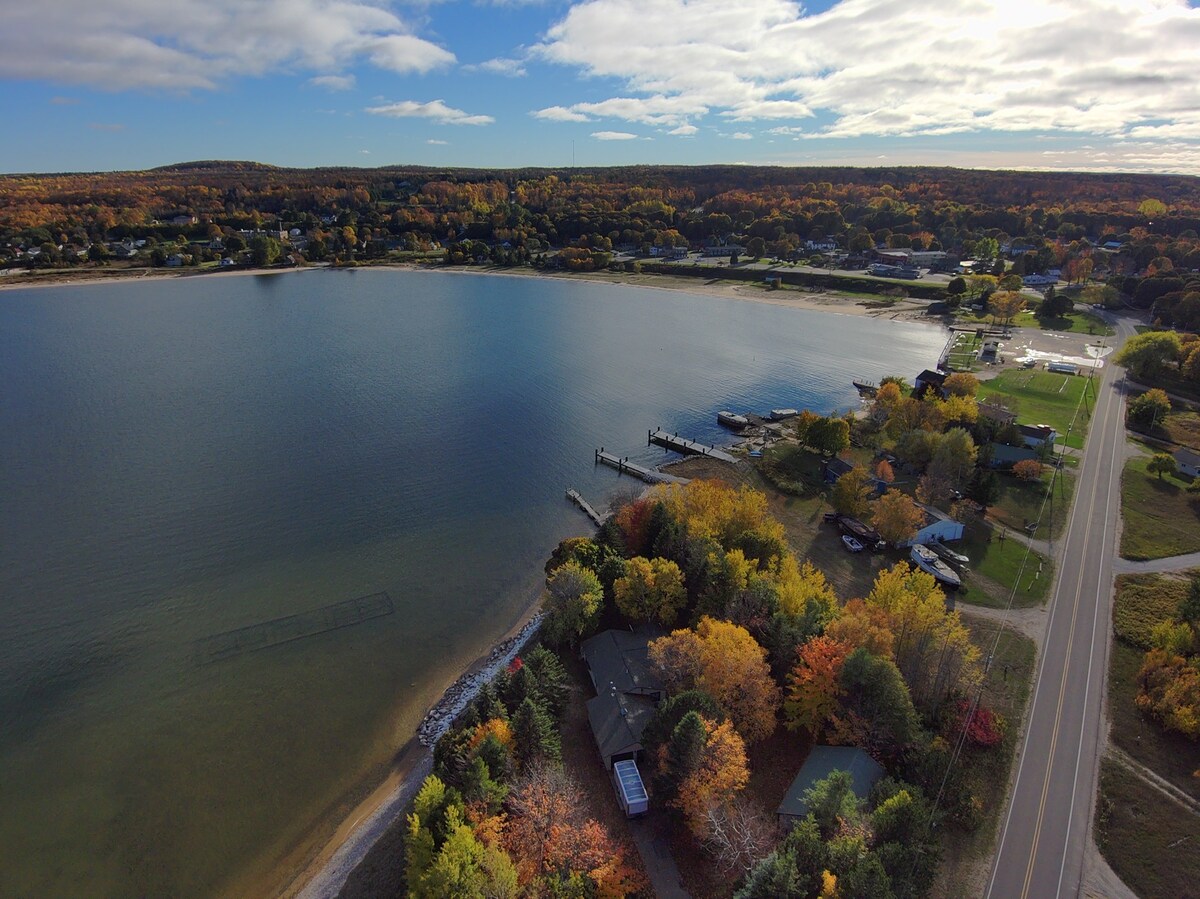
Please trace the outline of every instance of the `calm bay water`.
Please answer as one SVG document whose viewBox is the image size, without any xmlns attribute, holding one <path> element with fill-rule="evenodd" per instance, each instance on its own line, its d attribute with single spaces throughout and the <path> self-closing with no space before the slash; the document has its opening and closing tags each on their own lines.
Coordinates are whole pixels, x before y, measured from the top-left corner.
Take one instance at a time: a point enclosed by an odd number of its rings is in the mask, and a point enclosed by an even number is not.
<svg viewBox="0 0 1200 899">
<path fill-rule="evenodd" d="M 245 873 L 273 865 L 382 772 L 441 686 L 513 624 L 538 591 L 542 563 L 559 538 L 587 531 L 586 520 L 562 498 L 569 485 L 601 504 L 619 488 L 616 473 L 591 466 L 595 446 L 658 462 L 663 451 L 644 447 L 647 429 L 659 425 L 709 442 L 724 439 L 714 413 L 803 405 L 824 411 L 856 404 L 851 376 L 912 375 L 935 362 L 945 338 L 941 329 L 668 292 L 587 283 L 427 273 L 358 271 L 38 289 L 0 293 L 0 847 L 0 896 L 211 896 Z M 396 614 L 210 664 L 199 664 L 204 637 L 387 590 Z"/>
</svg>

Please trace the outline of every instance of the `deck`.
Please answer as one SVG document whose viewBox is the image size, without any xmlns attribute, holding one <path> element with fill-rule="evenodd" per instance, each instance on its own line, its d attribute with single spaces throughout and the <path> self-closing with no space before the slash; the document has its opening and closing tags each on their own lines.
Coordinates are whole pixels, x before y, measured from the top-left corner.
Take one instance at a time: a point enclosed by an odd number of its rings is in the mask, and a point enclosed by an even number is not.
<svg viewBox="0 0 1200 899">
<path fill-rule="evenodd" d="M 645 467 L 608 452 L 602 448 L 595 451 L 594 458 L 596 464 L 604 464 L 616 469 L 619 474 L 628 474 L 650 484 L 668 483 L 687 484 L 689 479 L 678 477 L 661 472 L 655 469 Z"/>
</svg>

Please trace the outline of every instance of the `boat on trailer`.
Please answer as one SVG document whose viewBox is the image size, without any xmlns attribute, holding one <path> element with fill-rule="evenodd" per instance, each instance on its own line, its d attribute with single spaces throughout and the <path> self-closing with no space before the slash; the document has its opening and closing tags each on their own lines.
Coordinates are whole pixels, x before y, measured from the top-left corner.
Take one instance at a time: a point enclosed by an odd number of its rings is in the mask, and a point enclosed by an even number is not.
<svg viewBox="0 0 1200 899">
<path fill-rule="evenodd" d="M 939 582 L 953 589 L 961 587 L 962 581 L 958 574 L 934 552 L 924 545 L 914 544 L 911 549 L 911 557 L 918 567 L 930 574 Z"/>
</svg>

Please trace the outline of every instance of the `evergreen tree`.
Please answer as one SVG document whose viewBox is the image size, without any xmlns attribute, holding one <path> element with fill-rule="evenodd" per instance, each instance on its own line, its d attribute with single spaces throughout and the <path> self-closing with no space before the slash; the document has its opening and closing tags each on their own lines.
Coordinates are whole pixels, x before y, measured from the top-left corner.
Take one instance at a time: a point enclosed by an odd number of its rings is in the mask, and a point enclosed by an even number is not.
<svg viewBox="0 0 1200 899">
<path fill-rule="evenodd" d="M 686 714 L 675 728 L 666 746 L 663 769 L 659 781 L 662 790 L 669 796 L 677 794 L 680 786 L 698 767 L 703 756 L 707 742 L 708 732 L 700 715 L 693 711 Z"/>
<path fill-rule="evenodd" d="M 561 717 L 568 700 L 569 684 L 567 672 L 558 656 L 543 646 L 539 646 L 525 655 L 523 670 L 530 670 L 535 678 L 537 696 L 548 712 L 557 719 Z"/>
<path fill-rule="evenodd" d="M 561 756 L 561 745 L 560 736 L 551 718 L 543 708 L 531 698 L 525 698 L 517 710 L 513 720 L 513 730 L 521 769 L 525 770 L 534 762 L 540 759 L 558 761 Z"/>
</svg>

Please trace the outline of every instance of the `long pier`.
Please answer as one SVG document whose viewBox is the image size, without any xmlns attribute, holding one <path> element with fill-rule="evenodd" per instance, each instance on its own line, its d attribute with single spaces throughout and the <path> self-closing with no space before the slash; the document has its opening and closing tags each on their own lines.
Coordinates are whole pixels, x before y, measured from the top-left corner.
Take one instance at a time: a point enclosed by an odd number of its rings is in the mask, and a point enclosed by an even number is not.
<svg viewBox="0 0 1200 899">
<path fill-rule="evenodd" d="M 688 479 L 674 476 L 630 462 L 627 457 L 619 457 L 600 448 L 594 452 L 595 464 L 605 464 L 616 469 L 619 474 L 628 474 L 650 484 L 667 483 L 676 483 L 681 484 L 688 483 Z"/>
<path fill-rule="evenodd" d="M 738 459 L 731 455 L 710 445 L 705 445 L 658 428 L 652 431 L 648 431 L 648 445 L 654 444 L 687 455 L 700 455 L 735 465 Z"/>
<path fill-rule="evenodd" d="M 607 515 L 600 515 L 574 488 L 566 490 L 566 497 L 582 510 L 597 527 L 601 527 L 609 516 Z"/>
</svg>

